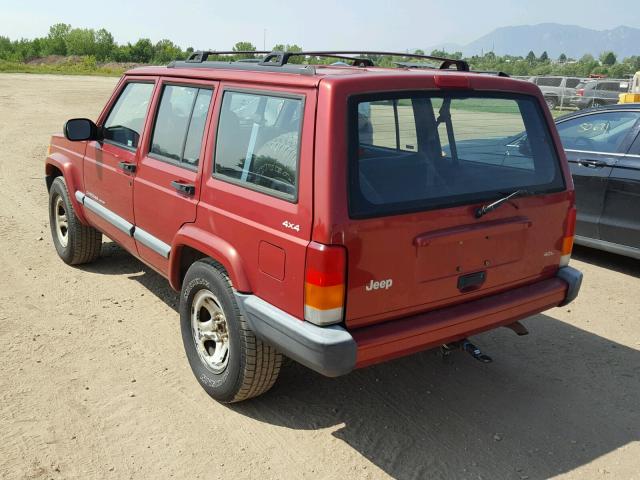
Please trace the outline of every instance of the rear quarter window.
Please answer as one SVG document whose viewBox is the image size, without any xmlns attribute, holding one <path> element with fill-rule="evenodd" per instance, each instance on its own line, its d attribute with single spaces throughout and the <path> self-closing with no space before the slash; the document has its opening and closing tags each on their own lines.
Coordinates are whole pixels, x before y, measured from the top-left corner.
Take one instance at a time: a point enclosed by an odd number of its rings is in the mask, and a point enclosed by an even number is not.
<svg viewBox="0 0 640 480">
<path fill-rule="evenodd" d="M 303 97 L 235 91 L 225 91 L 223 98 L 217 134 L 214 163 L 214 177 L 290 201 L 297 201 L 299 150 L 303 108 Z"/>
</svg>

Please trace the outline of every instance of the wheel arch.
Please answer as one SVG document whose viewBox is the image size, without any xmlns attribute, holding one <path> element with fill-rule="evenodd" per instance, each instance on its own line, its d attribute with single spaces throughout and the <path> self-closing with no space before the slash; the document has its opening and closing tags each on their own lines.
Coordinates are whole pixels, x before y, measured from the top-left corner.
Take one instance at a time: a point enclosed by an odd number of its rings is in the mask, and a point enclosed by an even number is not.
<svg viewBox="0 0 640 480">
<path fill-rule="evenodd" d="M 81 172 L 78 172 L 72 161 L 60 153 L 56 152 L 50 155 L 46 160 L 45 167 L 45 183 L 49 192 L 55 178 L 62 176 L 66 184 L 70 199 L 74 209 L 77 218 L 85 225 L 89 225 L 84 214 L 83 206 L 77 200 L 74 193 L 78 190 L 82 191 L 82 183 Z"/>
<path fill-rule="evenodd" d="M 171 287 L 177 291 L 181 289 L 183 280 L 187 270 L 195 261 L 208 257 L 220 264 L 227 273 L 235 290 L 244 293 L 250 293 L 252 290 L 243 262 L 236 249 L 224 239 L 190 224 L 182 227 L 176 236 L 172 245 L 169 261 L 169 269 L 168 276 Z"/>
</svg>

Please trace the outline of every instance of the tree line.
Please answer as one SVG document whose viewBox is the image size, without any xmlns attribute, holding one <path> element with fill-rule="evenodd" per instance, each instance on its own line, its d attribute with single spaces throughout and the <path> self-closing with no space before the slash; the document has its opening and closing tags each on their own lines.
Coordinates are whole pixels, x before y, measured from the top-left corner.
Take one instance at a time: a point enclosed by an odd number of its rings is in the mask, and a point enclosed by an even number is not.
<svg viewBox="0 0 640 480">
<path fill-rule="evenodd" d="M 52 55 L 67 57 L 72 56 L 82 57 L 85 64 L 92 64 L 110 62 L 147 64 L 145 63 L 164 64 L 173 60 L 185 58 L 195 50 L 191 47 L 184 50 L 170 40 L 164 39 L 154 43 L 148 38 L 141 38 L 134 43 L 118 44 L 111 33 L 105 29 L 72 28 L 69 24 L 59 23 L 51 26 L 47 35 L 41 38 L 12 40 L 4 36 L 0 36 L 0 60 L 22 63 Z M 633 56 L 619 60 L 614 52 L 603 52 L 598 59 L 588 53 L 577 60 L 562 54 L 556 59 L 551 59 L 546 51 L 537 56 L 532 50 L 526 56 L 498 55 L 490 52 L 465 58 L 474 70 L 487 71 L 500 71 L 517 76 L 546 75 L 556 75 L 586 77 L 590 75 L 602 75 L 614 78 L 623 78 L 631 75 L 640 70 L 640 56 Z M 379 66 L 393 67 L 398 61 L 406 61 L 405 57 L 380 56 L 371 59 Z M 235 44 L 231 50 L 239 52 L 252 52 L 258 49 L 250 42 L 242 41 Z M 433 50 L 430 55 L 459 59 L 463 57 L 462 52 L 448 52 L 440 50 Z M 279 44 L 273 46 L 272 50 L 285 51 L 303 51 L 299 45 Z M 320 58 L 305 60 L 314 63 L 332 63 L 337 59 Z M 237 54 L 230 59 L 252 58 L 254 54 Z M 301 63 L 306 61 L 301 57 L 292 57 L 290 63 Z M 424 54 L 423 50 L 417 50 L 412 53 Z"/>
<path fill-rule="evenodd" d="M 27 62 L 31 60 L 52 55 L 91 57 L 99 62 L 166 63 L 177 58 L 183 58 L 194 49 L 184 51 L 170 40 L 164 39 L 154 44 L 149 38 L 141 38 L 137 42 L 120 45 L 116 43 L 111 33 L 104 28 L 97 30 L 85 28 L 72 28 L 69 24 L 59 23 L 51 26 L 46 37 L 31 39 L 12 40 L 4 36 L 0 36 L 0 59 L 15 62 Z"/>
</svg>

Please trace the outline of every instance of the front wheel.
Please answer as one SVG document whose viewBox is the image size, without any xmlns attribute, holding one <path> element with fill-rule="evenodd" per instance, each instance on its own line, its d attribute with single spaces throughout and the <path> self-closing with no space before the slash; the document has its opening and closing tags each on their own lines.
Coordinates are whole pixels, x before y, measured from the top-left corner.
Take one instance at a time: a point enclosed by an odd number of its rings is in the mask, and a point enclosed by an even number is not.
<svg viewBox="0 0 640 480">
<path fill-rule="evenodd" d="M 282 355 L 269 345 L 256 338 L 239 311 L 228 276 L 223 268 L 211 259 L 205 259 L 196 262 L 190 267 L 184 279 L 180 300 L 180 317 L 182 337 L 187 358 L 198 381 L 211 397 L 223 403 L 230 403 L 244 400 L 260 395 L 271 388 L 277 379 L 282 363 Z"/>
<path fill-rule="evenodd" d="M 60 176 L 53 180 L 49 194 L 49 220 L 53 242 L 58 254 L 63 261 L 71 266 L 90 262 L 94 260 L 100 255 L 102 243 L 102 234 L 92 227 L 81 223 L 76 216 L 69 195 L 64 178 Z"/>
</svg>

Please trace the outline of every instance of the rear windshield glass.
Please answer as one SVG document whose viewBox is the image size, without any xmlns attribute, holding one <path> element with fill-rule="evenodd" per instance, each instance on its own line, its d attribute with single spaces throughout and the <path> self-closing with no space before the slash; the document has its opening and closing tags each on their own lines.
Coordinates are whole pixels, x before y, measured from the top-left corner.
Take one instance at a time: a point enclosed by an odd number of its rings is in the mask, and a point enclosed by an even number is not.
<svg viewBox="0 0 640 480">
<path fill-rule="evenodd" d="M 354 218 L 397 214 L 471 203 L 499 197 L 521 189 L 536 193 L 559 191 L 565 187 L 556 152 L 538 101 L 531 96 L 466 93 L 439 94 L 418 93 L 402 96 L 361 96 L 350 99 L 350 122 L 349 213 Z"/>
</svg>

